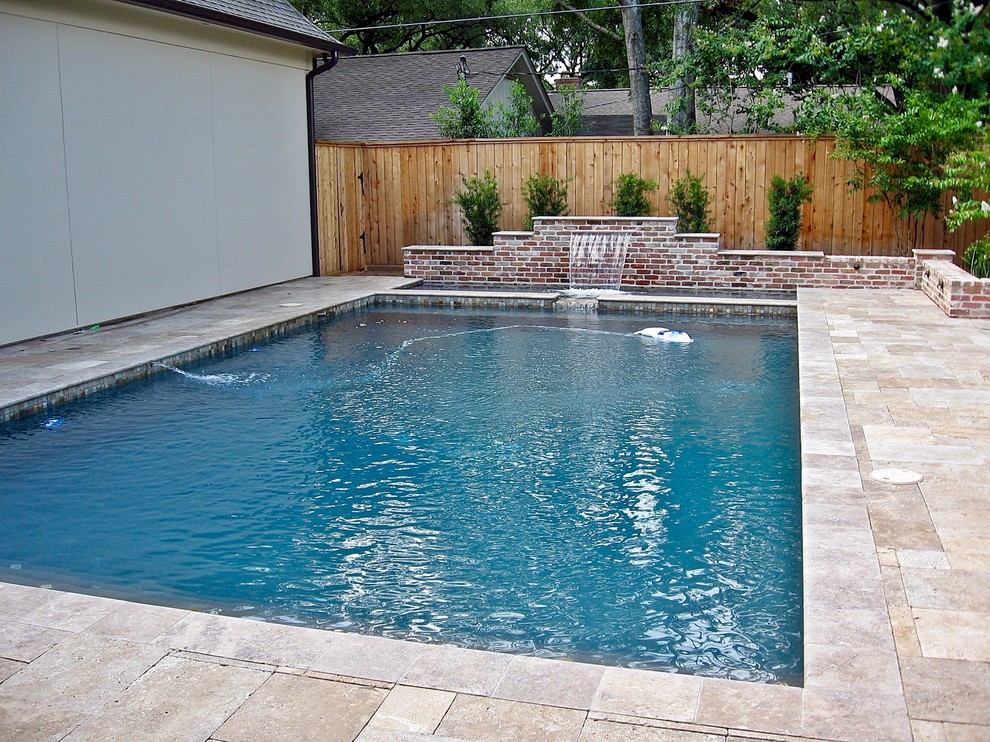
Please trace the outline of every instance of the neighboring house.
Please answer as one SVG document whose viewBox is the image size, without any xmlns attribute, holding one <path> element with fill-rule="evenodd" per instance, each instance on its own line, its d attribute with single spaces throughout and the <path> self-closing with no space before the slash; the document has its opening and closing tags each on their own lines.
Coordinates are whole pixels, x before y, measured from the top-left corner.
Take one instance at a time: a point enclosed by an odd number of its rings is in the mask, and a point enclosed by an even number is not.
<svg viewBox="0 0 990 742">
<path fill-rule="evenodd" d="M 315 79 L 316 139 L 343 141 L 392 141 L 437 139 L 437 125 L 429 115 L 450 104 L 443 86 L 456 84 L 462 71 L 462 56 L 467 66 L 466 80 L 478 89 L 485 107 L 509 102 L 509 84 L 514 80 L 524 85 L 533 101 L 534 115 L 549 129 L 549 114 L 553 110 L 543 84 L 523 46 L 450 51 L 399 53 L 342 58 L 333 70 Z"/>
<path fill-rule="evenodd" d="M 578 136 L 633 136 L 633 110 L 629 88 L 613 89 L 605 89 L 582 87 L 579 80 L 568 78 L 566 82 L 557 80 L 558 89 L 564 85 L 575 86 L 580 88 L 584 104 L 581 120 L 581 126 Z M 661 126 L 666 119 L 662 114 L 667 101 L 658 92 L 651 92 L 653 119 L 657 127 Z M 551 103 L 558 108 L 562 102 L 562 96 L 560 92 L 555 91 L 550 93 Z"/>
<path fill-rule="evenodd" d="M 607 89 L 582 87 L 584 109 L 581 117 L 582 125 L 579 136 L 633 136 L 633 121 L 631 96 L 628 88 Z M 747 127 L 746 115 L 740 110 L 747 102 L 746 89 L 739 89 L 730 111 L 717 111 L 711 114 L 698 110 L 698 131 L 708 134 L 725 134 L 745 132 Z M 655 132 L 663 133 L 667 118 L 666 113 L 668 105 L 672 102 L 672 90 L 656 91 L 650 93 Z M 783 128 L 792 125 L 797 102 L 793 97 L 785 96 L 783 106 L 774 117 L 774 125 Z M 559 107 L 562 97 L 559 91 L 550 92 L 551 103 Z M 579 84 L 570 78 L 565 78 L 564 85 Z M 700 96 L 704 96 L 704 91 L 699 91 Z M 768 133 L 762 131 L 750 133 Z M 561 80 L 556 84 L 561 87 Z"/>
<path fill-rule="evenodd" d="M 285 0 L 0 0 L 0 344 L 50 334 L 312 274 L 306 81 L 315 56 L 351 51 L 306 20 Z"/>
</svg>

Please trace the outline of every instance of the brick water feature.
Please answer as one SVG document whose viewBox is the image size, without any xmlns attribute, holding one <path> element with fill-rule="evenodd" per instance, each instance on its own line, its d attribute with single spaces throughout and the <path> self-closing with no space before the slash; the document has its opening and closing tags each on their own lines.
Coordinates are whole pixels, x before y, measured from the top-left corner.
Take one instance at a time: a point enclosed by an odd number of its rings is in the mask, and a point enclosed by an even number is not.
<svg viewBox="0 0 990 742">
<path fill-rule="evenodd" d="M 950 316 L 990 317 L 990 280 L 975 279 L 952 263 L 955 254 L 949 250 L 917 250 L 912 257 L 827 255 L 821 252 L 739 251 L 721 249 L 720 235 L 713 233 L 678 233 L 676 217 L 536 217 L 533 232 L 496 232 L 493 247 L 416 245 L 404 248 L 405 277 L 421 279 L 430 283 L 464 286 L 483 285 L 568 287 L 570 244 L 573 236 L 598 232 L 629 234 L 629 244 L 621 281 L 622 288 L 669 288 L 781 290 L 794 290 L 800 287 L 833 288 L 922 289 Z"/>
</svg>

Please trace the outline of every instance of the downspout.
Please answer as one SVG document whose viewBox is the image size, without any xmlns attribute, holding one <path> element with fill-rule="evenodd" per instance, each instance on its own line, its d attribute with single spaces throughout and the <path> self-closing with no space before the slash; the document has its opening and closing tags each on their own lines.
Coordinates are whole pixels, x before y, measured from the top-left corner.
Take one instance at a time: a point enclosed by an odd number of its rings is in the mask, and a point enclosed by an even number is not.
<svg viewBox="0 0 990 742">
<path fill-rule="evenodd" d="M 339 60 L 338 53 L 334 51 L 329 54 L 323 54 L 321 59 L 314 60 L 314 67 L 306 76 L 309 172 L 311 235 L 312 273 L 314 277 L 319 277 L 321 272 L 320 257 L 320 242 L 316 160 L 314 80 L 317 76 L 326 72 L 333 68 Z"/>
</svg>

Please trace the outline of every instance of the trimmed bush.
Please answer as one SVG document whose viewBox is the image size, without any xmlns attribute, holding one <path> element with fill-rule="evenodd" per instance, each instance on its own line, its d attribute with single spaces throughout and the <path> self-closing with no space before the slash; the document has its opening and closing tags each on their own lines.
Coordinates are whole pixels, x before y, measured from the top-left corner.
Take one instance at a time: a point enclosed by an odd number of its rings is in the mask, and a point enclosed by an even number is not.
<svg viewBox="0 0 990 742">
<path fill-rule="evenodd" d="M 678 219 L 678 231 L 688 233 L 703 233 L 711 231 L 710 210 L 711 195 L 702 184 L 702 178 L 698 177 L 687 171 L 685 177 L 676 181 L 673 185 L 668 196 L 668 203 L 673 208 Z"/>
<path fill-rule="evenodd" d="M 615 180 L 613 188 L 613 198 L 610 204 L 614 211 L 616 216 L 625 217 L 647 216 L 652 215 L 654 209 L 646 194 L 657 189 L 658 185 L 657 181 L 644 179 L 633 173 L 623 173 Z"/>
<path fill-rule="evenodd" d="M 799 174 L 790 180 L 779 176 L 773 176 L 768 196 L 769 216 L 766 226 L 766 249 L 771 250 L 796 250 L 800 236 L 803 204 L 811 200 L 813 188 L 805 174 Z"/>
<path fill-rule="evenodd" d="M 528 214 L 526 222 L 526 230 L 532 230 L 534 217 L 541 216 L 566 216 L 569 212 L 567 201 L 567 181 L 559 180 L 548 174 L 532 174 L 523 186 L 523 195 L 528 208 Z"/>
<path fill-rule="evenodd" d="M 499 229 L 498 220 L 504 205 L 499 195 L 496 181 L 491 171 L 487 169 L 483 176 L 463 179 L 463 188 L 455 194 L 451 202 L 460 207 L 462 211 L 462 223 L 473 246 L 491 246 L 493 242 L 492 234 Z"/>
</svg>

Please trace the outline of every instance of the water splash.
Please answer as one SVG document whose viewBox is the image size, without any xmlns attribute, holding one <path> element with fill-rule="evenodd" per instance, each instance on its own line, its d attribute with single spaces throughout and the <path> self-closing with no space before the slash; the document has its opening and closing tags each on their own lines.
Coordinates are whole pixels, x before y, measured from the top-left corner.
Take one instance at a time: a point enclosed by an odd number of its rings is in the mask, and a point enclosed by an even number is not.
<svg viewBox="0 0 990 742">
<path fill-rule="evenodd" d="M 618 289 L 620 285 L 623 267 L 630 240 L 629 233 L 609 232 L 581 232 L 571 235 L 570 246 L 569 281 L 571 289 L 593 288 Z"/>
<path fill-rule="evenodd" d="M 270 378 L 270 374 L 253 372 L 210 374 L 200 374 L 184 370 L 166 363 L 155 363 L 155 367 L 174 372 L 184 377 L 207 385 L 220 387 L 243 386 L 258 383 L 264 383 Z"/>
</svg>

